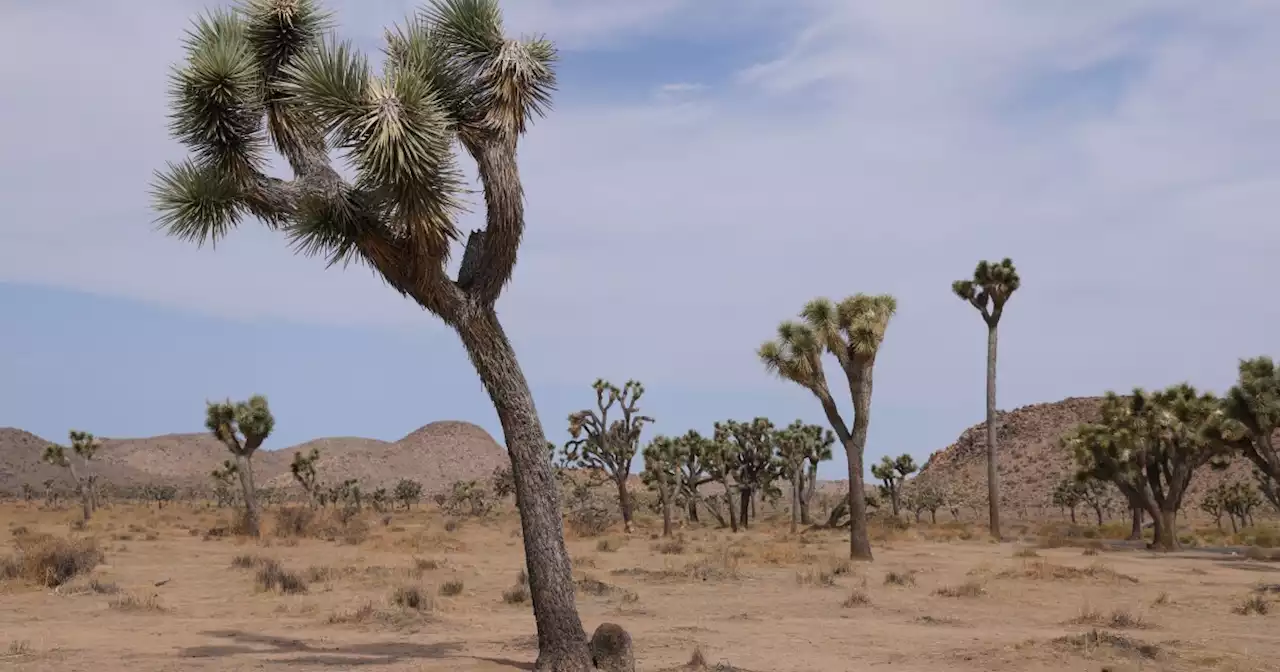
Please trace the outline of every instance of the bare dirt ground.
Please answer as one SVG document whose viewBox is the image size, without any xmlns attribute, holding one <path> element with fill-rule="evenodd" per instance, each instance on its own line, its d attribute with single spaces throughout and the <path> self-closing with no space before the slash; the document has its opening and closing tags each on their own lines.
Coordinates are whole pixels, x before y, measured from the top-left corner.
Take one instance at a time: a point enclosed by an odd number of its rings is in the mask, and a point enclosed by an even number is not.
<svg viewBox="0 0 1280 672">
<path fill-rule="evenodd" d="M 754 672 L 784 672 L 889 669 L 901 672 L 968 671 L 1186 670 L 1231 672 L 1274 671 L 1280 654 L 1280 602 L 1270 615 L 1237 613 L 1249 599 L 1266 604 L 1268 584 L 1280 583 L 1280 565 L 1212 554 L 1165 557 L 1143 551 L 1099 551 L 1077 547 L 1035 548 L 1034 542 L 992 544 L 954 524 L 879 533 L 874 564 L 848 564 L 846 536 L 825 530 L 789 537 L 781 522 L 737 535 L 714 529 L 685 529 L 676 544 L 652 538 L 652 523 L 644 520 L 636 534 L 569 540 L 579 585 L 579 605 L 588 631 L 604 621 L 618 622 L 632 633 L 641 670 L 682 669 L 697 648 L 712 667 L 722 662 Z M 0 581 L 0 669 L 76 671 L 264 670 L 499 671 L 530 669 L 537 652 L 531 608 L 520 601 L 521 547 L 515 514 L 461 521 L 453 531 L 438 512 L 395 512 L 387 524 L 372 515 L 368 537 L 355 544 L 324 540 L 204 538 L 220 513 L 172 506 L 163 510 L 119 506 L 101 512 L 85 530 L 70 531 L 75 513 L 7 505 L 0 510 L 0 534 L 94 537 L 106 556 L 101 566 L 53 590 L 19 580 Z M 256 585 L 266 558 L 305 581 L 306 592 L 288 594 Z"/>
</svg>

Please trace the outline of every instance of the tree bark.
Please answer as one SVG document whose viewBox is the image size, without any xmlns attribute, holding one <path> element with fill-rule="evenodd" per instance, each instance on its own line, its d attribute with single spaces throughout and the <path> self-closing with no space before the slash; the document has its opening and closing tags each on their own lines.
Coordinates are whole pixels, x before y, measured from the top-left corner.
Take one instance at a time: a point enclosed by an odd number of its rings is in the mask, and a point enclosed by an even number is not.
<svg viewBox="0 0 1280 672">
<path fill-rule="evenodd" d="M 697 498 L 691 498 L 688 504 L 688 518 L 690 523 L 699 523 L 697 503 Z"/>
<path fill-rule="evenodd" d="M 800 512 L 800 521 L 802 525 L 811 525 L 810 502 L 816 489 L 816 465 L 811 465 L 805 474 L 801 475 Z"/>
<path fill-rule="evenodd" d="M 251 459 L 248 455 L 236 454 L 237 471 L 242 488 L 245 502 L 245 522 L 248 533 L 256 537 L 260 535 L 261 516 L 252 471 Z"/>
<path fill-rule="evenodd" d="M 672 534 L 672 523 L 674 499 L 674 494 L 669 486 L 665 486 L 661 493 L 663 509 L 663 528 L 662 537 L 670 537 Z"/>
<path fill-rule="evenodd" d="M 997 326 L 993 321 L 988 327 L 986 398 L 986 426 L 988 462 L 987 467 L 989 507 L 989 526 L 992 537 L 1001 540 L 999 501 L 999 487 L 997 463 L 996 391 L 997 351 Z"/>
<path fill-rule="evenodd" d="M 1128 538 L 1131 541 L 1139 541 L 1143 539 L 1143 521 L 1144 517 L 1142 508 L 1135 506 L 1131 506 L 1131 532 Z"/>
<path fill-rule="evenodd" d="M 1159 523 L 1157 526 L 1156 537 L 1157 542 L 1162 550 L 1171 551 L 1181 548 L 1177 537 L 1176 526 L 1177 510 L 1170 511 L 1162 510 L 1158 519 Z"/>
<path fill-rule="evenodd" d="M 1103 512 L 1101 507 L 1095 506 L 1094 508 L 1096 516 L 1098 526 L 1100 527 L 1104 524 L 1103 517 Z"/>
<path fill-rule="evenodd" d="M 512 465 L 517 505 L 520 512 L 527 571 L 538 635 L 539 654 L 535 669 L 541 672 L 586 672 L 592 669 L 588 641 L 576 606 L 570 561 L 565 545 L 557 484 L 546 456 L 546 439 L 526 380 L 513 349 L 492 308 L 484 308 L 455 325 L 463 344 L 499 416 Z"/>
<path fill-rule="evenodd" d="M 872 362 L 855 362 L 855 369 L 850 381 L 854 412 L 853 428 L 845 445 L 849 475 L 849 500 L 851 520 L 850 555 L 852 559 L 873 561 L 873 555 L 869 539 L 865 493 L 863 457 L 869 429 L 870 417 L 870 404 L 873 391 Z"/>
<path fill-rule="evenodd" d="M 793 535 L 797 533 L 800 520 L 800 500 L 801 502 L 800 489 L 803 481 L 804 475 L 799 468 L 793 470 L 792 475 L 792 494 L 790 531 Z"/>
<path fill-rule="evenodd" d="M 749 529 L 749 523 L 753 494 L 751 490 L 743 488 L 739 491 L 740 517 L 740 524 L 743 529 Z"/>
<path fill-rule="evenodd" d="M 726 490 L 724 497 L 727 507 L 731 531 L 736 533 L 739 528 L 739 524 L 737 516 L 737 504 L 733 499 L 733 489 L 726 484 L 725 486 Z"/>
<path fill-rule="evenodd" d="M 615 477 L 618 493 L 621 515 L 623 519 L 625 531 L 629 534 L 633 531 L 633 521 L 632 504 L 626 480 L 628 474 L 624 473 Z"/>
</svg>

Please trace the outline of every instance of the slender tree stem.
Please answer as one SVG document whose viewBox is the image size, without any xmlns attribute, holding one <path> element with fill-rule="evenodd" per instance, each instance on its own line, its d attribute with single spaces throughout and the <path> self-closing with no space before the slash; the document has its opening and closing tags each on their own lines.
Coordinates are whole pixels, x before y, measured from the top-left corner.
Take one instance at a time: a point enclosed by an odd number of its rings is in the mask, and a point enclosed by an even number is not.
<svg viewBox="0 0 1280 672">
<path fill-rule="evenodd" d="M 988 327 L 987 365 L 986 380 L 986 427 L 988 460 L 987 467 L 989 507 L 989 525 L 992 538 L 1001 539 L 1000 511 L 997 438 L 996 401 L 997 339 L 997 324 L 993 321 Z"/>
</svg>

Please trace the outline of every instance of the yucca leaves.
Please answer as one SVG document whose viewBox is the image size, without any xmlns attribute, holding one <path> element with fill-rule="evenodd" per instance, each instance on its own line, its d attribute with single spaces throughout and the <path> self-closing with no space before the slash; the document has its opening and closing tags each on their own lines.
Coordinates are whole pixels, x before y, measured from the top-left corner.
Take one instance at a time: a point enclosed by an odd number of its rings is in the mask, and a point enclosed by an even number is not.
<svg viewBox="0 0 1280 672">
<path fill-rule="evenodd" d="M 170 164 L 152 186 L 158 225 L 172 235 L 199 243 L 216 242 L 249 214 L 284 229 L 298 252 L 325 256 L 330 264 L 358 260 L 369 262 L 396 288 L 434 310 L 448 312 L 441 280 L 452 242 L 460 236 L 455 221 L 465 189 L 454 151 L 458 140 L 479 160 L 501 144 L 504 164 L 484 174 L 486 191 L 502 187 L 504 216 L 488 221 L 493 234 L 478 255 L 484 279 L 473 291 L 484 301 L 495 300 L 513 265 L 523 223 L 517 174 L 513 169 L 515 141 L 529 119 L 546 111 L 555 85 L 553 45 L 542 39 L 506 39 L 497 0 L 438 0 L 386 35 L 386 60 L 381 75 L 348 43 L 325 37 L 333 21 L 316 0 L 241 0 L 234 8 L 207 13 L 195 21 L 186 39 L 186 59 L 173 73 L 171 89 L 171 133 L 192 151 L 190 160 Z M 289 183 L 264 175 L 268 141 L 289 161 L 296 178 Z M 328 149 L 338 149 L 354 170 L 355 182 L 346 184 L 329 164 Z"/>
<path fill-rule="evenodd" d="M 977 265 L 972 279 L 960 280 L 952 283 L 952 291 L 959 298 L 973 305 L 990 325 L 998 324 L 1003 308 L 1009 299 L 1020 287 L 1020 277 L 1011 259 L 1005 258 L 999 262 L 980 261 Z"/>
<path fill-rule="evenodd" d="M 206 410 L 206 428 L 234 454 L 247 457 L 257 449 L 273 430 L 275 421 L 265 397 L 261 395 L 255 395 L 245 401 L 233 402 L 229 400 L 222 402 L 208 402 Z"/>
</svg>

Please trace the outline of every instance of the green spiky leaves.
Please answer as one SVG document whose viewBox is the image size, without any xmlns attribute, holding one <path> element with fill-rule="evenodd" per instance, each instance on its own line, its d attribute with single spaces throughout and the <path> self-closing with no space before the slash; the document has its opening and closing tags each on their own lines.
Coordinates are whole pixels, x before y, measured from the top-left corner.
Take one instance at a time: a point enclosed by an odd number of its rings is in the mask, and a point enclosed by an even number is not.
<svg viewBox="0 0 1280 672">
<path fill-rule="evenodd" d="M 777 338 L 762 345 L 758 351 L 758 356 L 768 371 L 815 391 L 826 385 L 820 358 L 824 352 L 830 352 L 847 372 L 854 362 L 869 363 L 873 361 L 882 343 L 889 323 L 897 308 L 896 299 L 889 295 L 857 294 L 835 304 L 827 299 L 816 299 L 806 304 L 800 314 L 803 322 L 786 321 L 779 326 Z"/>
<path fill-rule="evenodd" d="M 246 401 L 232 402 L 228 400 L 221 402 L 208 402 L 206 412 L 206 428 L 235 455 L 249 457 L 273 431 L 275 421 L 265 397 L 261 395 L 255 395 Z"/>
<path fill-rule="evenodd" d="M 960 280 L 952 283 L 952 291 L 959 298 L 971 304 L 979 311 L 990 326 L 997 324 L 1007 301 L 1020 287 L 1020 278 L 1010 257 L 998 262 L 981 261 L 977 264 L 972 280 Z"/>
</svg>

